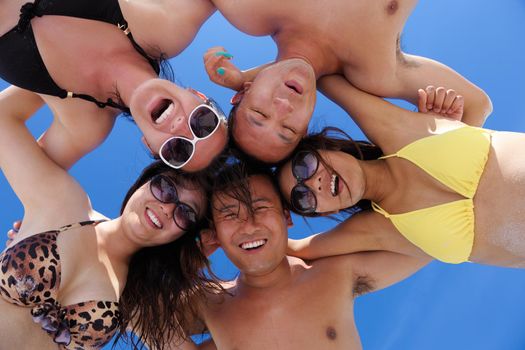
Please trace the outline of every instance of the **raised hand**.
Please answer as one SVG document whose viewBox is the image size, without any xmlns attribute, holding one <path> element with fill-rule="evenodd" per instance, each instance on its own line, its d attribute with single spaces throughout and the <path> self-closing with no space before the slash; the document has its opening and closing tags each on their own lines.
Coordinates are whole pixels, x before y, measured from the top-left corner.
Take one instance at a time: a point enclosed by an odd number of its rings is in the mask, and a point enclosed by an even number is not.
<svg viewBox="0 0 525 350">
<path fill-rule="evenodd" d="M 436 88 L 431 85 L 424 89 L 418 89 L 418 108 L 421 113 L 451 118 L 457 120 L 462 120 L 464 108 L 464 100 L 462 96 L 457 94 L 455 90 L 451 89 L 446 90 L 445 88 L 441 87 Z"/>
<path fill-rule="evenodd" d="M 234 57 L 230 54 L 222 47 L 218 46 L 208 49 L 203 58 L 206 71 L 211 81 L 217 84 L 231 89 L 237 91 L 241 90 L 245 81 L 244 73 L 237 68 L 230 60 Z"/>
</svg>

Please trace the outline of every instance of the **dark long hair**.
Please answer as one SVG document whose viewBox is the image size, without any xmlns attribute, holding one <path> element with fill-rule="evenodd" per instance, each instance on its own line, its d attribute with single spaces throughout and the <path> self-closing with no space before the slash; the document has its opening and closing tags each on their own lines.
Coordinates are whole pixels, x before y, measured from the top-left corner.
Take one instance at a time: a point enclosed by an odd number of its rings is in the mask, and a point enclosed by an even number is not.
<svg viewBox="0 0 525 350">
<path fill-rule="evenodd" d="M 318 151 L 320 150 L 341 151 L 351 155 L 356 158 L 362 160 L 371 160 L 378 159 L 383 153 L 379 147 L 367 141 L 355 141 L 344 131 L 336 127 L 325 127 L 319 132 L 311 133 L 302 139 L 292 155 L 282 162 L 280 167 L 277 170 L 277 175 L 281 170 L 283 164 L 291 160 L 298 152 L 303 151 L 313 152 L 326 169 L 333 173 L 337 173 L 321 156 Z M 363 199 L 354 205 L 344 209 L 342 211 L 349 215 L 356 213 L 362 210 L 366 210 L 371 208 L 371 201 Z M 297 212 L 290 203 L 287 202 L 288 209 L 300 215 L 304 216 L 317 217 L 322 215 L 318 213 L 305 214 Z M 338 177 L 344 182 L 344 178 Z"/>
<path fill-rule="evenodd" d="M 145 343 L 152 349 L 163 349 L 174 336 L 182 339 L 186 339 L 185 330 L 191 329 L 191 322 L 197 317 L 197 299 L 203 298 L 206 293 L 214 293 L 222 289 L 210 269 L 208 259 L 201 253 L 197 240 L 201 226 L 186 232 L 173 242 L 159 246 L 143 248 L 133 255 L 130 262 L 126 285 L 119 302 L 122 322 L 117 339 L 122 338 L 136 348 L 142 348 L 141 343 Z M 156 161 L 145 169 L 128 191 L 122 204 L 121 213 L 134 192 L 157 174 L 167 174 L 174 180 L 177 186 L 188 189 L 202 188 L 208 195 L 207 177 L 200 173 L 187 174 L 168 167 L 161 161 Z M 136 337 L 125 332 L 130 326 L 136 331 Z M 207 220 L 203 219 L 201 225 L 207 225 Z M 205 271 L 210 277 L 206 276 Z"/>
</svg>

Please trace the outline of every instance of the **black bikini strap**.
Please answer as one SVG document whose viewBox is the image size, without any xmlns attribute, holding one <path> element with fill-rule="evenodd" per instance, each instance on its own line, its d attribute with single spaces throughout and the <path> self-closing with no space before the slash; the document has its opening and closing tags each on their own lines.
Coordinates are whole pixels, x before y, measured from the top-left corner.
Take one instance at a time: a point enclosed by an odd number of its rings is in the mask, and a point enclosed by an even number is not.
<svg viewBox="0 0 525 350">
<path fill-rule="evenodd" d="M 66 225 L 61 227 L 56 231 L 61 232 L 74 228 L 75 228 L 92 225 L 90 226 L 95 226 L 102 222 L 106 221 L 108 220 L 102 219 L 100 220 L 95 220 L 83 221 L 76 223 Z"/>
<path fill-rule="evenodd" d="M 23 5 L 20 10 L 20 15 L 16 30 L 16 31 L 21 32 L 25 31 L 31 20 L 33 18 L 36 16 L 40 17 L 44 15 L 39 7 L 40 0 L 35 0 L 33 3 L 29 2 Z"/>
<path fill-rule="evenodd" d="M 129 39 L 134 49 L 146 59 L 152 67 L 158 76 L 160 73 L 160 66 L 158 60 L 155 59 L 149 56 L 145 51 L 135 40 L 130 30 L 129 31 L 128 23 L 124 20 L 123 19 L 123 24 L 117 24 L 118 28 L 124 32 L 124 33 Z"/>
<path fill-rule="evenodd" d="M 91 102 L 95 103 L 99 108 L 112 107 L 120 110 L 125 113 L 130 114 L 130 110 L 127 106 L 123 105 L 120 104 L 114 101 L 110 98 L 108 98 L 106 102 L 104 102 L 100 101 L 89 95 L 85 94 L 78 94 L 73 92 L 69 92 L 65 91 L 65 96 L 61 98 L 65 98 L 69 97 L 74 98 L 78 98 Z"/>
</svg>

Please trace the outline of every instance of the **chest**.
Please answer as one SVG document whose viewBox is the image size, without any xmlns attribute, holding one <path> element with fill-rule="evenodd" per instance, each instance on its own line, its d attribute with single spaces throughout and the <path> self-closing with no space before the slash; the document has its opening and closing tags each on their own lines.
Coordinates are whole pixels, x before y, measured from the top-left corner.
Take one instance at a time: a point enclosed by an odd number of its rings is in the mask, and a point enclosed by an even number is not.
<svg viewBox="0 0 525 350">
<path fill-rule="evenodd" d="M 353 317 L 353 299 L 350 292 L 350 288 L 343 287 L 340 283 L 335 283 L 328 280 L 324 283 L 298 286 L 274 293 L 227 297 L 223 303 L 214 304 L 206 313 L 206 323 L 218 348 L 229 349 L 296 349 L 321 348 L 325 349 L 338 348 L 356 348 L 342 345 L 359 344 Z"/>
<path fill-rule="evenodd" d="M 137 55 L 125 34 L 115 25 L 99 21 L 70 17 L 50 15 L 31 19 L 31 24 L 40 56 L 45 67 L 57 85 L 67 90 L 74 91 L 90 91 L 99 84 L 105 67 L 100 64 L 101 61 L 118 69 L 119 57 Z M 71 79 L 72 75 L 78 79 Z"/>
</svg>

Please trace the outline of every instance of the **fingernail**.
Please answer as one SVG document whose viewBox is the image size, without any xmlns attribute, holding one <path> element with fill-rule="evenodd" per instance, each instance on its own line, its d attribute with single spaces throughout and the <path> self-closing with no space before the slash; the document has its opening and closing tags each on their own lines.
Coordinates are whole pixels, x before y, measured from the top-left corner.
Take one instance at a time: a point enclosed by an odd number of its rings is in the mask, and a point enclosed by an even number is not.
<svg viewBox="0 0 525 350">
<path fill-rule="evenodd" d="M 233 58 L 233 55 L 230 54 L 226 52 L 222 51 L 219 51 L 215 53 L 215 56 L 222 56 L 229 59 Z"/>
<path fill-rule="evenodd" d="M 225 69 L 221 67 L 217 69 L 217 73 L 222 76 L 223 75 L 225 74 Z"/>
</svg>

